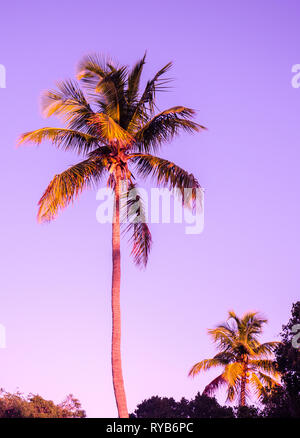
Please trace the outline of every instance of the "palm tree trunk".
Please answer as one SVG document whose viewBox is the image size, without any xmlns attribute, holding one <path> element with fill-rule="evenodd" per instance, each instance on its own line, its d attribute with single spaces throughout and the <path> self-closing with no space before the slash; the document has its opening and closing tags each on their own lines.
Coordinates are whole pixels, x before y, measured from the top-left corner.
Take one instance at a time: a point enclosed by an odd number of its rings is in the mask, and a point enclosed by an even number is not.
<svg viewBox="0 0 300 438">
<path fill-rule="evenodd" d="M 243 406 L 245 406 L 246 402 L 246 388 L 247 370 L 247 363 L 244 363 L 243 366 L 243 370 L 241 380 L 241 385 L 240 402 L 240 407 Z"/>
<path fill-rule="evenodd" d="M 113 264 L 112 277 L 112 350 L 111 354 L 112 366 L 112 373 L 114 390 L 118 411 L 119 418 L 128 418 L 128 412 L 122 371 L 121 356 L 121 323 L 120 300 L 120 278 L 121 274 L 120 259 L 120 176 L 117 171 L 115 194 L 115 202 L 114 215 L 112 227 L 112 260 Z"/>
</svg>

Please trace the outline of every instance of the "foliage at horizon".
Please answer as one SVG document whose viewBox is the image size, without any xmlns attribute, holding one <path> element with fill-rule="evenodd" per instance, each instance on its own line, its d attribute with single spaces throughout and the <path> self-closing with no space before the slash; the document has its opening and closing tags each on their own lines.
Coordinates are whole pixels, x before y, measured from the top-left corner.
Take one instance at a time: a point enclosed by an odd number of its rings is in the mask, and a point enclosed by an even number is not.
<svg viewBox="0 0 300 438">
<path fill-rule="evenodd" d="M 0 392 L 0 418 L 82 418 L 86 417 L 86 413 L 81 407 L 81 405 L 78 399 L 74 398 L 72 394 L 68 395 L 64 401 L 57 405 L 52 400 L 46 400 L 37 394 L 30 394 L 26 396 L 20 392 L 12 393 L 6 392 L 2 389 Z"/>
</svg>

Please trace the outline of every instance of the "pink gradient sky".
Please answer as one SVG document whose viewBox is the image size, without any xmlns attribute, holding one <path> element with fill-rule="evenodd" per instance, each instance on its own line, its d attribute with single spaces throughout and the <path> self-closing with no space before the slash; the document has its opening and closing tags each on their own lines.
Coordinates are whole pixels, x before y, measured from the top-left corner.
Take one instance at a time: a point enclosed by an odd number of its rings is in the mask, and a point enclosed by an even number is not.
<svg viewBox="0 0 300 438">
<path fill-rule="evenodd" d="M 204 234 L 186 236 L 182 225 L 152 225 L 154 245 L 147 271 L 141 272 L 132 265 L 126 242 L 123 246 L 122 274 L 123 362 L 129 409 L 133 411 L 139 401 L 153 395 L 192 398 L 215 373 L 191 380 L 187 376 L 189 368 L 197 361 L 215 353 L 205 330 L 224 320 L 227 311 L 232 308 L 239 313 L 254 309 L 263 312 L 270 320 L 263 339 L 276 339 L 283 323 L 288 320 L 292 303 L 299 299 L 299 230 L 300 90 L 291 87 L 291 65 L 300 63 L 299 2 L 287 0 L 242 1 L 222 0 L 152 1 L 146 4 L 136 0 L 123 2 L 53 0 L 49 2 L 12 0 L 1 4 L 0 29 L 0 62 L 7 68 L 7 89 L 0 89 L 1 160 L 0 164 L 1 228 L 0 322 L 7 327 L 7 348 L 0 350 L 0 386 L 10 391 L 34 392 L 58 402 L 71 392 L 80 399 L 89 416 L 117 416 L 111 381 L 110 349 L 111 331 L 110 296 L 111 268 L 110 227 L 96 223 L 97 203 L 94 192 L 88 192 L 49 225 L 38 225 L 36 221 L 37 201 L 53 175 L 76 161 L 76 156 L 58 151 L 50 145 L 16 149 L 16 139 L 21 132 L 60 123 L 55 120 L 43 120 L 39 113 L 38 100 L 41 91 L 53 87 L 56 80 L 72 77 L 77 63 L 84 54 L 97 51 L 110 54 L 122 63 L 132 64 L 148 50 L 147 78 L 170 60 L 174 61 L 174 90 L 160 96 L 159 104 L 161 108 L 182 104 L 199 110 L 198 121 L 208 127 L 208 131 L 194 137 L 185 135 L 163 149 L 162 154 L 194 173 L 206 191 Z"/>
</svg>

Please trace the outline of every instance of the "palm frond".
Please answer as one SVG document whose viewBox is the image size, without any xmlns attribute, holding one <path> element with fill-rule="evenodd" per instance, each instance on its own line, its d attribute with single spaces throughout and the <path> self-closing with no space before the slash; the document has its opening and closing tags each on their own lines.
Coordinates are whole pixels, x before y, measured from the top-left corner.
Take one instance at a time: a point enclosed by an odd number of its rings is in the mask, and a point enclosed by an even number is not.
<svg viewBox="0 0 300 438">
<path fill-rule="evenodd" d="M 144 64 L 145 66 L 146 52 L 145 54 L 141 60 L 137 62 L 133 68 L 128 75 L 127 84 L 126 96 L 128 104 L 132 104 L 132 102 L 135 102 L 138 97 L 139 88 L 141 76 L 143 69 Z"/>
<path fill-rule="evenodd" d="M 243 365 L 239 362 L 234 362 L 225 366 L 225 369 L 223 374 L 224 378 L 229 385 L 235 387 L 240 380 L 243 372 Z"/>
<path fill-rule="evenodd" d="M 120 144 L 123 146 L 129 146 L 133 141 L 133 137 L 108 115 L 103 113 L 97 113 L 90 119 L 90 123 L 94 125 L 97 130 L 98 134 L 103 140 L 105 142 Z"/>
<path fill-rule="evenodd" d="M 218 367 L 223 365 L 222 361 L 217 358 L 214 358 L 210 359 L 205 359 L 195 364 L 190 370 L 188 375 L 193 377 L 198 374 L 202 371 L 206 371 L 214 367 Z"/>
<path fill-rule="evenodd" d="M 147 224 L 142 222 L 138 222 L 133 224 L 132 229 L 133 227 L 133 233 L 132 237 L 133 247 L 131 253 L 134 261 L 137 266 L 146 266 L 148 262 L 149 255 L 152 245 L 152 238 L 150 230 Z"/>
<path fill-rule="evenodd" d="M 152 244 L 152 238 L 150 230 L 147 224 L 147 220 L 145 208 L 141 195 L 135 184 L 130 184 L 127 193 L 122 195 L 122 204 L 125 211 L 121 211 L 121 223 L 125 223 L 124 232 L 131 234 L 130 241 L 132 248 L 131 255 L 136 265 L 145 267 L 147 265 L 148 259 Z"/>
<path fill-rule="evenodd" d="M 106 105 L 105 110 L 106 114 L 108 115 L 117 122 L 122 123 L 121 118 L 124 114 L 125 94 L 124 96 L 125 88 L 125 81 L 127 73 L 127 67 L 121 67 L 120 69 L 112 71 L 99 81 L 98 85 L 95 89 L 96 92 L 101 94 L 104 97 Z"/>
<path fill-rule="evenodd" d="M 172 62 L 169 62 L 161 69 L 156 73 L 152 80 L 148 81 L 144 91 L 139 102 L 139 107 L 140 105 L 144 106 L 148 104 L 150 110 L 153 114 L 155 107 L 155 103 L 156 93 L 159 91 L 164 91 L 167 89 L 167 85 L 171 80 L 170 78 L 166 78 L 162 79 L 162 78 L 171 68 L 173 64 Z"/>
<path fill-rule="evenodd" d="M 229 311 L 229 315 L 227 325 L 230 326 L 228 322 L 233 321 L 234 325 L 231 329 L 236 333 L 236 338 L 237 340 L 235 348 L 240 351 L 240 354 L 245 354 L 253 356 L 256 354 L 256 350 L 260 343 L 258 342 L 257 335 L 261 334 L 262 330 L 262 326 L 266 321 L 256 312 L 247 312 L 241 319 L 236 315 L 234 311 Z"/>
<path fill-rule="evenodd" d="M 278 373 L 277 366 L 276 362 L 273 360 L 264 359 L 260 359 L 258 360 L 251 360 L 249 361 L 249 365 L 256 370 L 260 370 L 269 373 L 267 374 L 271 374 L 276 378 L 278 378 L 280 374 Z"/>
<path fill-rule="evenodd" d="M 99 145 L 98 138 L 89 134 L 74 130 L 69 129 L 57 128 L 45 127 L 40 129 L 22 134 L 19 139 L 18 144 L 30 143 L 34 143 L 38 145 L 42 143 L 42 141 L 47 140 L 51 141 L 56 147 L 61 148 L 65 150 L 72 150 L 80 154 L 85 154 L 92 150 Z"/>
<path fill-rule="evenodd" d="M 57 90 L 53 90 L 47 91 L 43 94 L 41 103 L 42 105 L 42 112 L 45 117 L 49 117 L 53 115 L 56 115 L 62 118 L 65 123 L 67 123 L 67 128 L 74 130 L 80 130 L 86 133 L 93 134 L 92 129 L 88 123 L 89 119 L 94 113 L 84 94 L 78 85 L 78 84 L 70 80 L 58 82 L 57 85 Z"/>
<path fill-rule="evenodd" d="M 213 341 L 217 346 L 218 349 L 222 351 L 229 351 L 233 352 L 234 344 L 236 340 L 236 336 L 234 332 L 230 328 L 230 327 L 225 325 L 220 325 L 214 329 L 210 329 L 208 330 L 208 334 L 212 337 Z"/>
<path fill-rule="evenodd" d="M 257 374 L 261 382 L 269 389 L 271 389 L 275 387 L 280 386 L 280 384 L 277 380 L 270 376 L 260 371 Z"/>
<path fill-rule="evenodd" d="M 223 386 L 227 383 L 225 379 L 224 378 L 223 373 L 222 373 L 214 379 L 204 388 L 203 395 L 211 396 L 212 395 L 222 386 Z"/>
<path fill-rule="evenodd" d="M 248 338 L 253 338 L 254 340 L 256 339 L 255 335 L 258 335 L 262 333 L 262 326 L 267 323 L 267 319 L 263 318 L 258 312 L 248 312 L 243 316 L 242 320 L 243 326 L 243 330 L 245 334 Z"/>
<path fill-rule="evenodd" d="M 233 402 L 238 396 L 238 388 L 235 386 L 228 385 L 227 390 L 226 398 L 226 402 Z"/>
<path fill-rule="evenodd" d="M 126 115 L 124 113 L 125 101 L 125 89 L 127 74 L 127 66 L 118 67 L 114 66 L 110 60 L 102 60 L 100 56 L 96 55 L 91 55 L 84 58 L 81 62 L 78 69 L 79 71 L 77 76 L 90 91 L 94 101 L 97 101 L 95 94 L 96 93 L 101 96 L 100 104 L 101 109 L 105 110 L 105 113 L 118 123 L 122 124 L 121 118 Z"/>
<path fill-rule="evenodd" d="M 255 348 L 255 352 L 257 356 L 267 356 L 265 357 L 272 355 L 279 344 L 280 346 L 280 342 L 274 341 L 272 342 L 266 342 L 262 344 L 258 343 L 257 347 L 256 345 Z"/>
<path fill-rule="evenodd" d="M 205 128 L 205 127 L 191 120 L 195 114 L 195 110 L 181 106 L 177 106 L 168 109 L 156 115 L 134 134 L 136 142 L 135 145 L 139 152 L 147 152 L 155 151 L 163 144 L 170 141 L 182 131 L 190 133 L 197 132 Z"/>
<path fill-rule="evenodd" d="M 82 83 L 93 90 L 96 88 L 101 79 L 102 79 L 113 70 L 111 67 L 113 63 L 112 59 L 110 57 L 106 57 L 102 55 L 96 54 L 91 54 L 83 57 L 79 63 L 77 69 L 77 79 L 82 81 Z"/>
<path fill-rule="evenodd" d="M 200 189 L 200 185 L 194 175 L 187 172 L 183 169 L 168 160 L 147 154 L 140 154 L 131 154 L 130 159 L 135 165 L 136 172 L 143 178 L 145 178 L 149 176 L 153 178 L 159 186 L 165 187 L 174 192 L 178 191 L 185 195 L 185 189 Z M 198 194 L 196 190 L 191 191 L 190 199 L 185 201 L 195 201 Z M 186 202 L 186 207 L 189 204 Z"/>
<path fill-rule="evenodd" d="M 164 91 L 167 89 L 167 85 L 170 81 L 170 79 L 162 79 L 162 77 L 172 66 L 172 62 L 170 62 L 161 69 L 155 75 L 152 80 L 148 81 L 140 99 L 136 105 L 131 117 L 130 123 L 128 125 L 128 131 L 131 133 L 135 131 L 141 122 L 149 118 L 149 114 L 153 116 L 154 114 L 156 93 L 159 91 Z"/>
<path fill-rule="evenodd" d="M 233 319 L 235 322 L 238 330 L 240 330 L 242 328 L 242 324 L 241 320 L 236 314 L 233 310 L 230 310 L 228 313 L 229 317 L 228 315 L 228 320 Z"/>
<path fill-rule="evenodd" d="M 256 373 L 252 372 L 250 377 L 249 382 L 252 388 L 254 394 L 256 398 L 260 401 L 263 399 L 266 394 L 265 388 Z"/>
<path fill-rule="evenodd" d="M 97 183 L 97 181 L 101 178 L 104 168 L 99 160 L 94 160 L 88 159 L 73 166 L 60 174 L 56 175 L 51 181 L 39 202 L 38 218 L 39 222 L 50 221 L 55 219 L 59 210 L 63 209 L 81 193 L 84 189 Z"/>
<path fill-rule="evenodd" d="M 236 357 L 235 357 L 234 353 L 227 351 L 223 351 L 218 353 L 214 356 L 214 359 L 218 359 L 222 365 L 226 365 L 232 363 L 236 361 Z"/>
</svg>

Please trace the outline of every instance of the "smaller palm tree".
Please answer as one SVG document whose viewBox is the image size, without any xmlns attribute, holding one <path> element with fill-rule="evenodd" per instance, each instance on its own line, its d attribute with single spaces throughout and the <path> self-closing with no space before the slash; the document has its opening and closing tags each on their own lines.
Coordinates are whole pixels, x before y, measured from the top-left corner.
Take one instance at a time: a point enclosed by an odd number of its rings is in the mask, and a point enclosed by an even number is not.
<svg viewBox="0 0 300 438">
<path fill-rule="evenodd" d="M 259 343 L 258 337 L 262 332 L 262 325 L 268 322 L 256 312 L 249 312 L 244 314 L 242 318 L 238 318 L 234 311 L 230 311 L 229 316 L 227 321 L 208 331 L 219 351 L 212 359 L 205 359 L 195 364 L 190 370 L 189 375 L 193 377 L 203 371 L 209 370 L 214 367 L 223 367 L 222 372 L 205 387 L 203 394 L 211 395 L 219 388 L 223 386 L 227 386 L 227 401 L 231 402 L 239 398 L 239 406 L 245 406 L 247 400 L 252 394 L 260 401 L 266 394 L 266 389 L 271 389 L 279 385 L 279 374 L 276 368 L 276 364 L 272 357 L 275 347 L 280 343 L 274 342 Z"/>
</svg>

